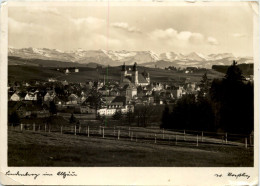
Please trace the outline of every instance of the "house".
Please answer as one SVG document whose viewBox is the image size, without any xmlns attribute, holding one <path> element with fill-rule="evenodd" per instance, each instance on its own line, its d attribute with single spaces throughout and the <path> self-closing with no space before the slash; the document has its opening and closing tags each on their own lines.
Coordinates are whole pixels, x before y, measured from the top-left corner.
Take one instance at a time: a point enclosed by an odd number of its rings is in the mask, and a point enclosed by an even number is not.
<svg viewBox="0 0 260 186">
<path fill-rule="evenodd" d="M 115 96 L 106 96 L 108 97 L 103 97 L 104 101 L 106 104 L 110 104 L 115 98 Z"/>
<path fill-rule="evenodd" d="M 77 68 L 75 68 L 75 72 L 78 73 L 79 71 L 79 69 Z"/>
<path fill-rule="evenodd" d="M 19 94 L 18 93 L 14 93 L 10 98 L 10 101 L 21 101 L 21 98 Z"/>
<path fill-rule="evenodd" d="M 28 92 L 25 97 L 24 100 L 31 101 L 36 101 L 37 99 L 37 94 L 38 93 Z"/>
<path fill-rule="evenodd" d="M 110 96 L 119 96 L 120 94 L 118 90 L 114 89 L 112 89 L 109 93 Z"/>
<path fill-rule="evenodd" d="M 130 83 L 126 85 L 125 85 L 123 89 L 125 93 L 125 96 L 130 98 L 134 98 L 132 97 L 137 96 L 137 89 L 135 85 L 131 83 Z"/>
<path fill-rule="evenodd" d="M 57 80 L 53 78 L 49 78 L 48 81 L 51 82 L 57 82 Z"/>
<path fill-rule="evenodd" d="M 80 100 L 78 96 L 77 95 L 72 93 L 68 98 L 68 102 L 65 104 L 70 105 L 77 105 Z"/>
<path fill-rule="evenodd" d="M 81 95 L 81 97 L 79 99 L 79 103 L 83 103 L 87 98 L 85 95 Z"/>
<path fill-rule="evenodd" d="M 55 96 L 53 99 L 54 102 L 57 107 L 58 105 L 58 108 L 60 108 L 64 106 L 65 106 L 68 101 L 68 98 L 65 96 Z"/>
<path fill-rule="evenodd" d="M 62 83 L 61 84 L 64 86 L 69 85 L 69 83 L 65 80 L 60 82 Z"/>
<path fill-rule="evenodd" d="M 45 102 L 52 101 L 53 101 L 53 100 L 56 95 L 55 91 L 48 91 L 44 96 L 44 100 Z"/>
<path fill-rule="evenodd" d="M 151 89 L 152 87 L 152 91 L 159 91 L 163 89 L 163 85 L 160 83 L 153 83 Z"/>
<path fill-rule="evenodd" d="M 96 113 L 95 107 L 94 109 L 93 107 L 86 105 L 81 105 L 80 108 L 80 113 L 92 114 Z"/>
<path fill-rule="evenodd" d="M 16 92 L 12 94 L 9 100 L 12 101 L 22 101 L 26 95 L 25 93 L 20 92 Z"/>
<path fill-rule="evenodd" d="M 183 90 L 180 86 L 179 88 L 172 91 L 173 97 L 178 99 L 178 98 L 182 97 L 183 93 Z"/>
<path fill-rule="evenodd" d="M 191 83 L 187 83 L 185 87 L 185 89 L 189 92 L 194 92 L 196 87 L 196 83 L 193 83 L 189 82 Z"/>
<path fill-rule="evenodd" d="M 91 101 L 90 98 L 87 98 L 80 106 L 80 113 L 87 113 L 91 114 L 96 113 L 96 110 L 94 105 Z"/>
<path fill-rule="evenodd" d="M 117 96 L 112 102 L 105 107 L 98 109 L 97 112 L 98 113 L 101 115 L 111 116 L 113 115 L 119 110 L 124 114 L 131 110 L 132 112 L 134 109 L 134 107 L 130 104 L 129 103 L 129 98 L 125 96 Z"/>
<path fill-rule="evenodd" d="M 65 74 L 71 73 L 70 72 L 68 68 L 65 70 Z"/>
<path fill-rule="evenodd" d="M 109 95 L 109 89 L 107 87 L 103 86 L 102 88 L 98 89 L 98 90 L 101 94 L 105 96 Z"/>
</svg>

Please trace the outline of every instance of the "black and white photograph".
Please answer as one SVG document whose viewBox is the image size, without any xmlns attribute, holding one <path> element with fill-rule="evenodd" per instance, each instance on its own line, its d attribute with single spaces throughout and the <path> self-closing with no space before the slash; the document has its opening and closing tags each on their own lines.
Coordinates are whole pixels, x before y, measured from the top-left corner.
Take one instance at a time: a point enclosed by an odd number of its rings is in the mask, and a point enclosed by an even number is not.
<svg viewBox="0 0 260 186">
<path fill-rule="evenodd" d="M 6 106 L 6 122 L 0 124 L 6 126 L 7 144 L 7 167 L 46 167 L 102 168 L 107 167 L 144 168 L 239 168 L 240 172 L 230 171 L 226 176 L 216 172 L 212 176 L 215 180 L 219 177 L 245 182 L 258 180 L 242 168 L 254 169 L 258 160 L 254 158 L 258 150 L 258 124 L 255 118 L 255 88 L 256 75 L 254 70 L 258 62 L 258 45 L 255 41 L 256 31 L 255 17 L 258 10 L 258 2 L 204 2 L 200 7 L 193 3 L 159 3 L 149 2 L 140 4 L 134 3 L 126 6 L 125 3 L 104 1 L 97 4 L 89 2 L 70 4 L 32 3 L 30 7 L 20 3 L 8 7 L 7 26 L 7 43 L 6 50 L 7 68 L 6 87 L 0 87 L 8 94 L 2 106 Z M 23 175 L 22 171 L 8 171 L 5 175 Z"/>
</svg>

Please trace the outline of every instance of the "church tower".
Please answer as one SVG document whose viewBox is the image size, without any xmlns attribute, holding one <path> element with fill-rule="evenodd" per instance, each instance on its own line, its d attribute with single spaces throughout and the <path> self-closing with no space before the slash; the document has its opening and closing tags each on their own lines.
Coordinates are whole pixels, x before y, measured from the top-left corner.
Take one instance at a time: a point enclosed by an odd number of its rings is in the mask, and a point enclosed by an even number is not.
<svg viewBox="0 0 260 186">
<path fill-rule="evenodd" d="M 133 67 L 132 76 L 132 84 L 133 82 L 136 86 L 138 83 L 138 74 L 137 67 L 137 63 L 135 62 Z"/>
<path fill-rule="evenodd" d="M 123 83 L 123 81 L 127 73 L 126 67 L 124 62 L 124 66 L 123 64 L 122 67 L 121 74 L 120 83 Z"/>
</svg>

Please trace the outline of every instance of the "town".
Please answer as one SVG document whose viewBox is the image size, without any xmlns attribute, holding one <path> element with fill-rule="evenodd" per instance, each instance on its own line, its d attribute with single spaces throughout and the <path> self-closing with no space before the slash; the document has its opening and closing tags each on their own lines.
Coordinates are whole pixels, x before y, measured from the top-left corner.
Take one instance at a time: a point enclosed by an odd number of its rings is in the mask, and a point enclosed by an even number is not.
<svg viewBox="0 0 260 186">
<path fill-rule="evenodd" d="M 192 93 L 196 94 L 199 90 L 199 85 L 195 82 L 191 82 L 188 78 L 177 84 L 169 83 L 153 82 L 150 78 L 149 71 L 139 71 L 137 63 L 132 66 L 121 65 L 120 79 L 118 81 L 112 80 L 107 80 L 105 74 L 103 77 L 96 80 L 79 83 L 67 82 L 66 80 L 60 81 L 54 78 L 50 78 L 46 81 L 15 82 L 8 85 L 9 114 L 16 111 L 20 118 L 41 118 L 48 117 L 52 114 L 50 109 L 51 105 L 54 105 L 57 112 L 66 113 L 75 113 L 87 115 L 91 118 L 94 119 L 98 117 L 112 117 L 118 112 L 123 114 L 134 113 L 135 108 L 142 105 L 156 106 L 157 105 L 173 104 L 178 99 L 184 95 Z M 59 71 L 63 71 L 68 75 L 73 72 L 78 72 L 80 69 L 75 68 L 71 69 L 55 69 Z"/>
</svg>

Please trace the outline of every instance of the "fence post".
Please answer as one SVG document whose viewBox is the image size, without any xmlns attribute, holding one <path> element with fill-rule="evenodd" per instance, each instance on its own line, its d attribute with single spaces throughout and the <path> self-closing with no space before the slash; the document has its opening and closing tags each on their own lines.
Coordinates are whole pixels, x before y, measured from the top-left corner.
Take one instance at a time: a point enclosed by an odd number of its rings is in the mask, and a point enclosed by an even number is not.
<svg viewBox="0 0 260 186">
<path fill-rule="evenodd" d="M 163 140 L 164 138 L 164 127 L 163 129 Z"/>
<path fill-rule="evenodd" d="M 104 126 L 103 129 L 103 133 L 102 138 L 104 138 Z"/>
<path fill-rule="evenodd" d="M 45 133 L 47 128 L 47 127 L 45 123 Z"/>
<path fill-rule="evenodd" d="M 115 137 L 116 133 L 115 135 L 116 132 L 115 129 L 115 125 L 114 128 L 113 134 Z"/>
<path fill-rule="evenodd" d="M 155 144 L 156 142 L 156 133 L 155 135 Z"/>
<path fill-rule="evenodd" d="M 99 126 L 99 133 L 101 136 L 101 126 Z"/>
<path fill-rule="evenodd" d="M 61 126 L 61 135 L 63 132 L 63 126 Z"/>
<path fill-rule="evenodd" d="M 197 142 L 196 146 L 198 147 L 199 138 L 197 134 Z"/>
<path fill-rule="evenodd" d="M 35 122 L 33 125 L 33 131 L 35 131 Z"/>
<path fill-rule="evenodd" d="M 186 141 L 185 134 L 186 134 L 184 129 L 184 141 Z"/>
<path fill-rule="evenodd" d="M 81 130 L 81 125 L 79 125 L 79 134 Z"/>
<path fill-rule="evenodd" d="M 177 133 L 176 136 L 175 145 L 177 145 Z"/>
<path fill-rule="evenodd" d="M 21 125 L 21 131 L 23 131 L 23 124 L 21 123 L 20 127 Z"/>
<path fill-rule="evenodd" d="M 40 123 L 39 126 L 38 131 L 40 131 Z"/>
<path fill-rule="evenodd" d="M 87 134 L 89 138 L 89 124 L 87 127 Z"/>
<path fill-rule="evenodd" d="M 228 143 L 227 136 L 227 132 L 225 135 L 226 139 L 225 137 L 225 143 L 227 144 Z"/>
<path fill-rule="evenodd" d="M 76 129 L 77 131 L 76 126 L 76 124 L 75 127 L 74 135 L 76 135 Z"/>
<path fill-rule="evenodd" d="M 247 148 L 247 136 L 245 139 L 245 148 Z"/>
<path fill-rule="evenodd" d="M 224 137 L 222 135 L 222 146 L 224 143 Z"/>
<path fill-rule="evenodd" d="M 202 130 L 201 141 L 202 143 L 203 141 L 203 132 Z"/>
<path fill-rule="evenodd" d="M 252 146 L 252 135 L 250 133 L 249 140 L 249 145 Z"/>
<path fill-rule="evenodd" d="M 118 129 L 118 141 L 120 138 L 120 129 Z"/>
</svg>

